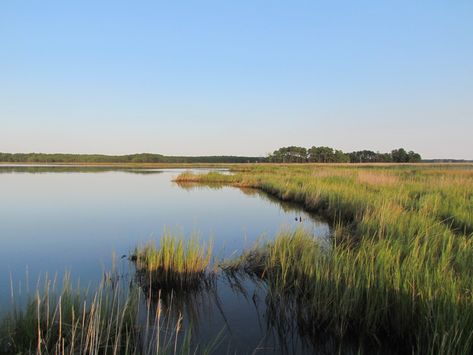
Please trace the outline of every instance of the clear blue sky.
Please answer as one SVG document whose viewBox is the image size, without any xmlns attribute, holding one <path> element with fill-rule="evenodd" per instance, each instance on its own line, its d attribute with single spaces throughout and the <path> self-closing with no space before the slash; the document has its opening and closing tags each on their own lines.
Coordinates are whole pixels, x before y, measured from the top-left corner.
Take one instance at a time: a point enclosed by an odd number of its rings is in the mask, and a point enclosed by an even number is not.
<svg viewBox="0 0 473 355">
<path fill-rule="evenodd" d="M 419 152 L 425 157 L 473 158 L 473 0 L 385 1 L 265 1 L 259 0 L 217 1 L 84 1 L 35 1 L 1 0 L 0 5 L 0 152 L 38 152 L 121 153 L 148 152 L 185 155 L 216 154 L 263 155 L 283 145 L 327 145 L 347 151 L 366 149 L 386 151 L 402 146 Z"/>
</svg>

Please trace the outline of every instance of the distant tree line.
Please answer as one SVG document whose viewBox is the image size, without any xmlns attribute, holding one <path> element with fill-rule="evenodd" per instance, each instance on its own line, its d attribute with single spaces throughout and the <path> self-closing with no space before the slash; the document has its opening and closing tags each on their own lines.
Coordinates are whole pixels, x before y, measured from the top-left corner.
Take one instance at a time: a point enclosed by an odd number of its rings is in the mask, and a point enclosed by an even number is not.
<svg viewBox="0 0 473 355">
<path fill-rule="evenodd" d="M 283 147 L 275 151 L 266 158 L 258 157 L 228 156 L 166 156 L 159 154 L 144 153 L 127 155 L 74 154 L 17 153 L 0 153 L 0 162 L 21 163 L 249 163 L 264 162 L 287 163 L 350 163 L 395 162 L 403 163 L 408 162 L 417 162 L 421 161 L 421 156 L 417 153 L 401 148 L 393 150 L 389 153 L 381 153 L 368 150 L 357 151 L 349 153 L 345 153 L 340 150 L 322 146 L 318 147 L 314 146 L 308 149 L 303 147 L 293 146 Z"/>
<path fill-rule="evenodd" d="M 318 163 L 366 163 L 387 162 L 404 163 L 421 162 L 421 155 L 412 151 L 407 151 L 403 148 L 393 150 L 389 153 L 381 153 L 368 150 L 356 151 L 350 153 L 346 153 L 329 147 L 322 146 L 318 147 L 314 146 L 308 149 L 296 146 L 281 147 L 267 157 L 267 161 L 278 163 L 305 163 L 309 162 Z"/>
<path fill-rule="evenodd" d="M 258 157 L 226 156 L 166 156 L 159 154 L 146 153 L 126 155 L 109 155 L 87 154 L 55 154 L 33 153 L 0 153 L 0 162 L 23 163 L 253 163 L 265 160 L 264 158 Z"/>
</svg>

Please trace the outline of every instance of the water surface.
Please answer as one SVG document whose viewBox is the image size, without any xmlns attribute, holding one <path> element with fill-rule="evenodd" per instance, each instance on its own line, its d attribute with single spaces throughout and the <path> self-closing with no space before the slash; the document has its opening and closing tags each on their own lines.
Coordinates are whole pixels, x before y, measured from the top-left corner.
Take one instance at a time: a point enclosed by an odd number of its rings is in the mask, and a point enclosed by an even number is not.
<svg viewBox="0 0 473 355">
<path fill-rule="evenodd" d="M 159 238 L 166 230 L 186 237 L 197 233 L 202 240 L 213 239 L 215 253 L 223 258 L 236 255 L 262 237 L 272 238 L 281 228 L 294 228 L 302 226 L 321 238 L 328 238 L 330 231 L 327 223 L 305 212 L 296 205 L 280 202 L 257 190 L 222 187 L 182 186 L 172 182 L 173 178 L 185 170 L 175 169 L 115 169 L 95 167 L 41 167 L 0 166 L 0 310 L 9 309 L 11 281 L 16 291 L 23 288 L 27 273 L 30 283 L 41 275 L 59 273 L 59 278 L 65 270 L 70 271 L 74 280 L 80 279 L 82 283 L 97 282 L 110 267 L 113 252 L 117 255 L 119 266 L 125 274 L 130 268 L 125 257 L 136 246 Z M 238 353 L 246 353 L 260 347 L 270 352 L 278 352 L 278 342 L 267 328 L 265 319 L 264 291 L 251 282 L 245 282 L 247 297 L 231 288 L 223 279 L 218 282 L 218 303 L 197 301 L 199 339 L 204 341 L 225 328 L 226 347 L 230 342 Z"/>
</svg>

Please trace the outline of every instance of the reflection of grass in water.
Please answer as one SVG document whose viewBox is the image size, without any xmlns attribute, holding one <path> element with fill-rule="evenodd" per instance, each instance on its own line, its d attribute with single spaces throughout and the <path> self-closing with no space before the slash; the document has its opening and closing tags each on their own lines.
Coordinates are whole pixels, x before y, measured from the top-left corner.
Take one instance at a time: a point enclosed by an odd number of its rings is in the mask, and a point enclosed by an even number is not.
<svg viewBox="0 0 473 355">
<path fill-rule="evenodd" d="M 186 290 L 177 290 L 173 289 L 168 291 L 149 287 L 148 283 L 141 277 L 137 281 L 142 288 L 149 304 L 151 308 L 151 314 L 158 311 L 165 315 L 163 320 L 167 323 L 175 324 L 180 317 L 184 320 L 183 329 L 191 331 L 194 334 L 199 334 L 202 319 L 214 316 L 211 312 L 215 309 L 219 311 L 223 319 L 226 320 L 225 316 L 222 310 L 221 302 L 216 293 L 215 284 L 204 285 L 198 289 Z"/>
<path fill-rule="evenodd" d="M 196 174 L 187 170 L 186 172 L 182 173 L 175 178 L 173 182 L 181 183 L 204 182 L 211 185 L 213 182 L 217 185 L 221 185 L 223 183 L 236 182 L 237 180 L 236 176 L 232 175 L 222 174 L 218 172 L 211 172 L 204 174 Z"/>
<path fill-rule="evenodd" d="M 43 290 L 38 289 L 26 306 L 13 305 L 11 310 L 0 322 L 0 353 L 5 354 L 115 354 L 187 354 L 198 350 L 203 353 L 210 353 L 217 340 L 207 347 L 199 347 L 191 348 L 191 330 L 183 331 L 182 324 L 183 320 L 182 316 L 175 318 L 166 316 L 159 307 L 152 309 L 149 303 L 143 301 L 139 287 L 133 286 L 127 290 L 115 275 L 108 275 L 92 293 L 71 288 L 68 276 L 65 277 L 62 287 L 57 287 L 47 279 Z M 147 315 L 142 319 L 141 314 Z"/>
<path fill-rule="evenodd" d="M 166 235 L 161 238 L 159 246 L 151 242 L 144 246 L 136 248 L 131 258 L 136 266 L 137 272 L 144 279 L 149 279 L 149 285 L 157 289 L 168 290 L 174 289 L 181 290 L 198 288 L 202 283 L 210 280 L 212 276 L 209 270 L 212 252 L 212 245 L 207 246 L 199 244 L 197 238 L 191 238 L 186 241 L 182 238 L 176 238 L 170 235 Z"/>
<path fill-rule="evenodd" d="M 205 189 L 219 190 L 226 186 L 225 185 L 220 183 L 213 183 L 203 184 L 195 182 L 183 181 L 174 181 L 175 184 L 180 188 L 188 191 L 197 190 L 207 190 Z"/>
<path fill-rule="evenodd" d="M 296 212 L 298 216 L 303 213 L 307 213 L 307 211 L 298 204 L 293 202 L 282 200 L 257 188 L 245 187 L 239 187 L 239 189 L 244 195 L 252 197 L 256 196 L 271 204 L 276 206 L 286 213 L 292 212 Z M 198 182 L 183 180 L 187 179 L 186 174 L 181 174 L 178 180 L 173 181 L 180 188 L 188 191 L 197 190 L 204 190 L 208 189 L 213 190 L 219 190 L 228 186 L 228 184 L 217 182 Z M 311 215 L 311 218 L 315 220 L 320 220 L 320 217 L 315 215 Z M 193 176 L 193 174 L 189 172 L 189 176 Z"/>
</svg>

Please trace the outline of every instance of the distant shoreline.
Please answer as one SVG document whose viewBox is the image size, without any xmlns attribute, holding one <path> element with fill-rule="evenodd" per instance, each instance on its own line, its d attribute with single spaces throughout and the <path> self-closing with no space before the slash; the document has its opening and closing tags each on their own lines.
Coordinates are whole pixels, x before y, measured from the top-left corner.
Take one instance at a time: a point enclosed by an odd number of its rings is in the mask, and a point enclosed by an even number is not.
<svg viewBox="0 0 473 355">
<path fill-rule="evenodd" d="M 99 167 L 122 168 L 224 168 L 237 167 L 249 165 L 280 166 L 343 166 L 351 167 L 358 166 L 372 166 L 376 167 L 391 166 L 444 166 L 448 165 L 457 166 L 473 166 L 473 161 L 426 161 L 415 163 L 369 162 L 371 163 L 275 163 L 269 162 L 247 163 L 105 163 L 83 162 L 10 162 L 0 161 L 0 167 L 88 167 Z"/>
</svg>

